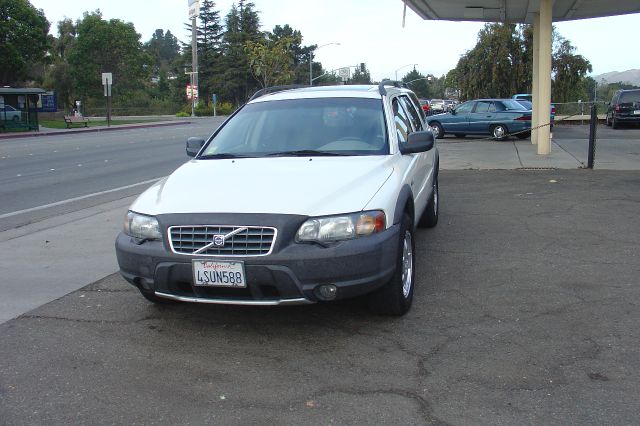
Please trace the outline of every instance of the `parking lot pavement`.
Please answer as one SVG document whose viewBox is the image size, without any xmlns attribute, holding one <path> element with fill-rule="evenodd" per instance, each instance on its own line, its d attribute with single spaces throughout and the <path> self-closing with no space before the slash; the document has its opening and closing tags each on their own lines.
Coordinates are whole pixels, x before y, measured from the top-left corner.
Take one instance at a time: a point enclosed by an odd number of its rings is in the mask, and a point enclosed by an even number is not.
<svg viewBox="0 0 640 426">
<path fill-rule="evenodd" d="M 276 309 L 182 305 L 161 308 L 149 304 L 116 274 L 0 325 L 0 419 L 7 424 L 179 423 L 252 424 L 635 424 L 640 407 L 640 313 L 638 204 L 640 200 L 640 173 L 576 170 L 519 171 L 441 171 L 441 215 L 438 227 L 417 232 L 417 284 L 413 308 L 403 319 L 372 316 L 358 301 Z"/>
</svg>

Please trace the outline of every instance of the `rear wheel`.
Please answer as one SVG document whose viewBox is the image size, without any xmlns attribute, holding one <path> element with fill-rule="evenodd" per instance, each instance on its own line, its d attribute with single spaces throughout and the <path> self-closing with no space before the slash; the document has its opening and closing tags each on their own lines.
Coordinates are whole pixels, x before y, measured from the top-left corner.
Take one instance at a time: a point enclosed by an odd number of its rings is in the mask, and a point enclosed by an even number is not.
<svg viewBox="0 0 640 426">
<path fill-rule="evenodd" d="M 606 125 L 610 127 L 611 126 L 611 122 L 609 117 L 607 113 L 605 121 Z"/>
<path fill-rule="evenodd" d="M 508 130 L 506 126 L 501 124 L 498 124 L 493 126 L 492 125 L 491 132 L 492 135 L 495 140 L 501 141 L 505 139 L 508 133 Z"/>
<path fill-rule="evenodd" d="M 615 115 L 613 115 L 611 120 L 611 124 L 613 129 L 617 129 L 619 128 L 619 124 L 615 117 Z"/>
<path fill-rule="evenodd" d="M 369 306 L 372 311 L 379 314 L 397 316 L 401 316 L 408 312 L 411 306 L 414 292 L 415 270 L 415 263 L 414 256 L 415 250 L 413 224 L 411 217 L 406 212 L 403 216 L 400 227 L 398 251 L 396 261 L 396 269 L 391 280 L 369 297 Z"/>
</svg>

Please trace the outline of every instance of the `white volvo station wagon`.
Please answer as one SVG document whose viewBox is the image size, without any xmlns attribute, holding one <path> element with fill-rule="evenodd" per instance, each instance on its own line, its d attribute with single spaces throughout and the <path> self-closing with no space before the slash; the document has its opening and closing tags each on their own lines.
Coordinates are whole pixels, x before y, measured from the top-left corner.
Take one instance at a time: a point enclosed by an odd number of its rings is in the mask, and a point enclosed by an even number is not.
<svg viewBox="0 0 640 426">
<path fill-rule="evenodd" d="M 144 297 L 154 303 L 183 302 L 249 305 L 284 305 L 314 303 L 367 295 L 373 312 L 401 316 L 409 310 L 413 297 L 416 267 L 414 237 L 415 226 L 434 227 L 438 220 L 438 150 L 416 95 L 398 82 L 384 81 L 379 85 L 263 89 L 231 116 L 206 140 L 189 138 L 186 150 L 192 159 L 140 195 L 127 212 L 123 231 L 117 236 L 116 251 L 122 277 L 138 288 Z"/>
</svg>

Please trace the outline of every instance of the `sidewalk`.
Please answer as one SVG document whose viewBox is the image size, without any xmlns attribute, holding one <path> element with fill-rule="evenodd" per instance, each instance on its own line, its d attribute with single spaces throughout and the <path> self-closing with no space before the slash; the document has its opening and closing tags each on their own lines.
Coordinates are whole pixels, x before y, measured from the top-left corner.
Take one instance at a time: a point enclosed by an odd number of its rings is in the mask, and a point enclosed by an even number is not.
<svg viewBox="0 0 640 426">
<path fill-rule="evenodd" d="M 122 124 L 110 126 L 91 126 L 91 122 L 88 127 L 78 127 L 67 129 L 61 129 L 40 127 L 40 131 L 0 133 L 0 140 L 5 139 L 10 139 L 30 137 L 50 136 L 54 135 L 109 131 L 122 130 L 140 128 L 146 128 L 168 126 L 184 125 L 192 123 L 193 117 L 179 119 L 160 121 L 139 122 L 128 124 Z"/>
<path fill-rule="evenodd" d="M 589 147 L 588 136 L 588 125 L 567 125 L 554 128 L 550 155 L 537 155 L 537 146 L 532 144 L 529 139 L 523 140 L 511 139 L 499 142 L 487 139 L 445 137 L 437 141 L 440 154 L 440 169 L 451 170 L 491 170 L 538 169 L 587 169 Z M 600 125 L 597 130 L 594 169 L 607 170 L 640 170 L 640 129 L 630 128 L 616 130 Z"/>
</svg>

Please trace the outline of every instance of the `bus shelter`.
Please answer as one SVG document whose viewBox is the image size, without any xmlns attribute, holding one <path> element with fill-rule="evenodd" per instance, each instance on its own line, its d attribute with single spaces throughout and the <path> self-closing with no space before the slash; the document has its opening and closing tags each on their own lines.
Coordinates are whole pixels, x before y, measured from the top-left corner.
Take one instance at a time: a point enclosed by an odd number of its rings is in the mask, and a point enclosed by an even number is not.
<svg viewBox="0 0 640 426">
<path fill-rule="evenodd" d="M 2 131 L 23 130 L 39 130 L 38 113 L 39 104 L 41 101 L 41 95 L 48 93 L 40 88 L 6 88 L 0 88 L 0 128 Z"/>
</svg>

